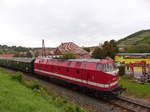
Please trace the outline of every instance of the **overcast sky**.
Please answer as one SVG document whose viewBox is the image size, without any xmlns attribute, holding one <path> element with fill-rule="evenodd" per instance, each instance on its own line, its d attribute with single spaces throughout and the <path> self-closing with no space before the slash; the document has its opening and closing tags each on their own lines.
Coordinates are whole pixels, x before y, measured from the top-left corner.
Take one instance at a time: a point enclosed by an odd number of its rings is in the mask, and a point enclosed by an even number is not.
<svg viewBox="0 0 150 112">
<path fill-rule="evenodd" d="M 45 38 L 45 43 L 47 47 L 54 47 L 58 46 L 62 42 L 67 42 L 71 41 L 74 42 L 80 46 L 93 46 L 103 42 L 107 40 L 113 39 L 117 40 L 137 31 L 144 29 L 150 29 L 150 0 L 0 0 L 0 44 L 15 45 L 19 46 L 36 47 L 41 46 L 41 40 Z"/>
</svg>

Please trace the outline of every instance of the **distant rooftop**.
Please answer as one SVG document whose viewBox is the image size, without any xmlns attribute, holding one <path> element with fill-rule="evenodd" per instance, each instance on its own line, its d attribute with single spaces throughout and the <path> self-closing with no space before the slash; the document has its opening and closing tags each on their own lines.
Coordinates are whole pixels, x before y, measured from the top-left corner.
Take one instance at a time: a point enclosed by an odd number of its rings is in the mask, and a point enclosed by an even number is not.
<svg viewBox="0 0 150 112">
<path fill-rule="evenodd" d="M 150 53 L 119 53 L 116 55 L 123 56 L 127 55 L 132 56 L 150 56 Z"/>
<path fill-rule="evenodd" d="M 56 48 L 55 53 L 58 54 L 64 54 L 68 52 L 72 53 L 76 55 L 78 55 L 78 57 L 83 58 L 90 58 L 90 54 L 85 50 L 80 47 L 74 43 L 72 42 L 65 42 L 67 43 L 63 43 Z"/>
</svg>

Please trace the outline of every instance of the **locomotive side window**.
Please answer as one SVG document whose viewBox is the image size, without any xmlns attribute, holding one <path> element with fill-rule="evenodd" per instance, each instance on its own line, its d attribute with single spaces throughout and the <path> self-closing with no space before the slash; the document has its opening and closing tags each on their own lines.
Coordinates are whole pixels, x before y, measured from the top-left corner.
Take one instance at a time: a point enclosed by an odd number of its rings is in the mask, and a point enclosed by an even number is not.
<svg viewBox="0 0 150 112">
<path fill-rule="evenodd" d="M 86 68 L 86 64 L 82 64 L 82 68 Z"/>
<path fill-rule="evenodd" d="M 76 65 L 76 67 L 80 67 L 82 63 L 81 62 L 77 62 Z"/>
</svg>

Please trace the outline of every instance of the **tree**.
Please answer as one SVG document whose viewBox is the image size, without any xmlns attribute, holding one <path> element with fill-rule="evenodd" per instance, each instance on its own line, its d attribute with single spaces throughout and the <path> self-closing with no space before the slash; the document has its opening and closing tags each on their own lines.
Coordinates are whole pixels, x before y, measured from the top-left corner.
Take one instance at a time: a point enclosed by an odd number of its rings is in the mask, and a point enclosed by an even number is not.
<svg viewBox="0 0 150 112">
<path fill-rule="evenodd" d="M 31 53 L 31 52 L 28 51 L 26 54 L 26 57 L 31 57 L 29 58 L 33 57 Z"/>
<path fill-rule="evenodd" d="M 92 53 L 92 57 L 94 58 L 103 59 L 101 58 L 111 57 L 113 60 L 116 54 L 117 52 L 118 54 L 118 48 L 117 44 L 115 40 L 110 40 L 112 41 L 105 41 L 101 48 L 96 48 L 94 52 Z"/>
<path fill-rule="evenodd" d="M 104 59 L 106 56 L 106 52 L 101 48 L 97 47 L 92 54 L 92 57 L 98 59 Z"/>
<path fill-rule="evenodd" d="M 90 52 L 90 48 L 82 48 L 88 52 Z"/>
<path fill-rule="evenodd" d="M 119 52 L 119 47 L 118 49 L 117 42 L 115 40 L 111 40 L 110 43 L 110 57 L 114 59 L 115 55 Z"/>
<path fill-rule="evenodd" d="M 39 52 L 37 51 L 34 52 L 34 57 L 38 57 L 39 56 Z"/>
<path fill-rule="evenodd" d="M 119 50 L 118 49 L 117 42 L 114 40 L 110 40 L 112 41 L 107 42 L 109 41 L 105 41 L 103 45 L 102 46 L 103 50 L 106 51 L 106 56 L 111 57 L 113 60 L 116 54 L 116 52 L 117 54 Z"/>
<path fill-rule="evenodd" d="M 64 54 L 63 54 L 62 58 L 69 59 L 75 59 L 76 58 L 74 54 L 69 52 Z"/>
</svg>

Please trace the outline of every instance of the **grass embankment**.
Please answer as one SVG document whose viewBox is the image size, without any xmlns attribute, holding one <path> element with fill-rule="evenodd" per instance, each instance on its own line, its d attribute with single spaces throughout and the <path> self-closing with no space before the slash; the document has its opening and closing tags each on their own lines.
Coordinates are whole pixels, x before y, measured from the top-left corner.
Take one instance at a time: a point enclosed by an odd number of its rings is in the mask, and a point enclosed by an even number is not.
<svg viewBox="0 0 150 112">
<path fill-rule="evenodd" d="M 121 76 L 120 83 L 123 87 L 124 87 L 128 89 L 122 94 L 136 98 L 142 99 L 146 99 L 146 100 L 150 101 L 150 85 L 148 84 L 140 84 L 134 81 L 129 77 L 127 76 L 123 76 L 122 78 Z"/>
<path fill-rule="evenodd" d="M 19 73 L 12 75 L 12 73 L 0 68 L 0 112 L 89 112 L 89 110 L 84 109 L 80 107 L 76 104 L 72 102 L 65 100 L 67 99 L 59 95 L 54 92 L 46 90 L 45 88 L 38 84 L 40 83 L 36 82 L 30 82 L 23 79 L 22 80 L 22 75 Z"/>
</svg>

